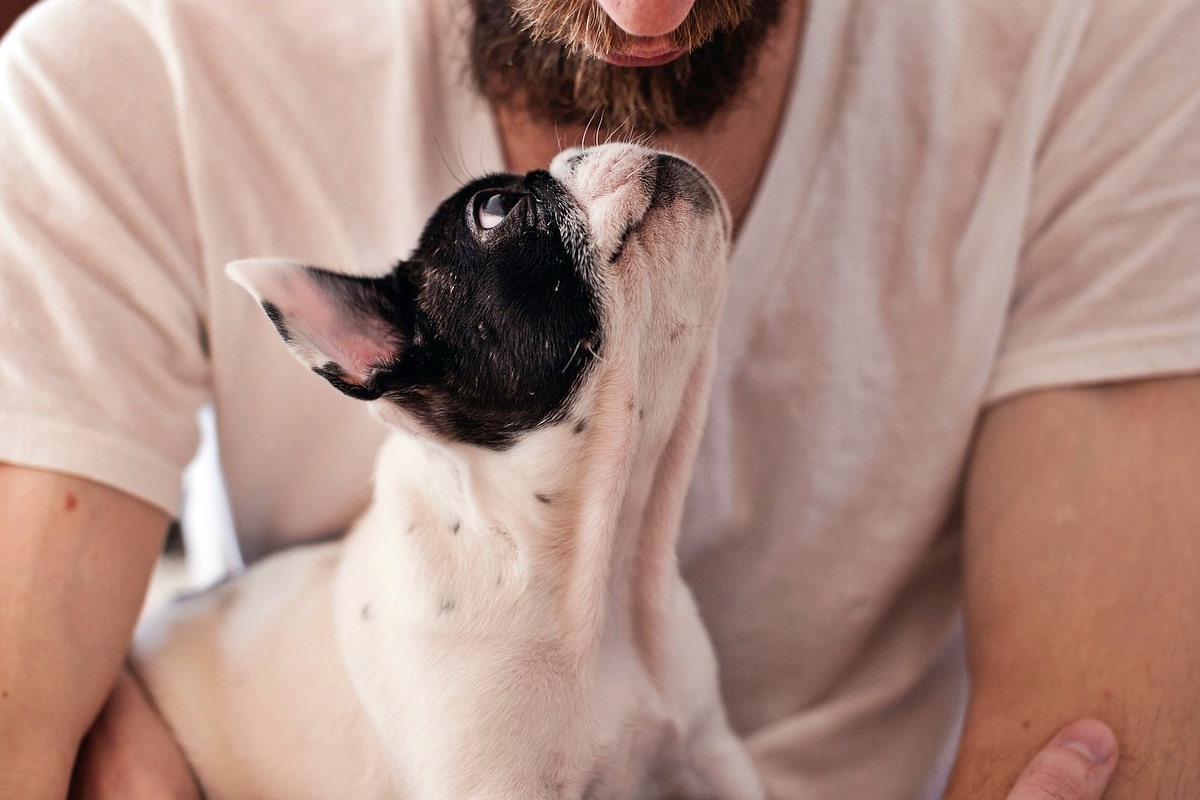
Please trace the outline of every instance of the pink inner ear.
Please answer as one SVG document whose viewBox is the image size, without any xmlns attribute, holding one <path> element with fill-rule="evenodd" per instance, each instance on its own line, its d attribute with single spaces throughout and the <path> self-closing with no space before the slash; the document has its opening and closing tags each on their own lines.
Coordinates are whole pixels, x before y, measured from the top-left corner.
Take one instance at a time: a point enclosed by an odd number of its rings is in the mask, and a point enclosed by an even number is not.
<svg viewBox="0 0 1200 800">
<path fill-rule="evenodd" d="M 395 329 L 384 320 L 371 314 L 361 312 L 334 292 L 328 291 L 312 278 L 308 268 L 281 260 L 263 259 L 239 262 L 230 266 L 230 275 L 261 301 L 271 303 L 280 311 L 290 339 L 289 345 L 297 356 L 311 367 L 322 367 L 332 361 L 340 367 L 346 380 L 363 385 L 374 368 L 399 356 L 402 344 Z"/>
<path fill-rule="evenodd" d="M 280 307 L 292 334 L 307 338 L 318 353 L 341 366 L 347 380 L 360 384 L 365 383 L 374 367 L 387 362 L 398 354 L 400 347 L 392 328 L 379 318 L 354 313 L 353 309 L 322 292 L 307 276 L 301 273 L 281 287 L 287 295 Z"/>
<path fill-rule="evenodd" d="M 354 333 L 344 333 L 326 343 L 318 337 L 313 343 L 342 368 L 346 380 L 361 385 L 365 383 L 373 370 L 389 361 L 398 350 L 395 345 L 387 346 L 371 336 Z"/>
</svg>

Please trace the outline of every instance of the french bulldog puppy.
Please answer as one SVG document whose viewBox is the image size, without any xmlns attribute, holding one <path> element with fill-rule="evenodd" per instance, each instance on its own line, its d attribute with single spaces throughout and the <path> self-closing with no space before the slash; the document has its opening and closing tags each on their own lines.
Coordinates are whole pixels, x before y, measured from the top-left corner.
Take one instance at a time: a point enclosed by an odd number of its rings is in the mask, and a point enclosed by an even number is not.
<svg viewBox="0 0 1200 800">
<path fill-rule="evenodd" d="M 343 540 L 284 551 L 210 591 L 172 605 L 139 630 L 133 666 L 177 735 L 208 798 L 396 798 L 407 800 L 754 800 L 764 795 L 752 764 L 727 722 L 718 692 L 716 659 L 674 556 L 681 510 L 704 420 L 726 274 L 731 220 L 710 181 L 685 160 L 632 145 L 609 145 L 559 154 L 547 171 L 485 177 L 463 188 L 437 208 L 412 256 L 384 277 L 365 278 L 274 260 L 235 262 L 228 273 L 251 293 L 294 355 L 338 390 L 363 401 L 394 430 L 379 453 L 373 503 Z"/>
</svg>

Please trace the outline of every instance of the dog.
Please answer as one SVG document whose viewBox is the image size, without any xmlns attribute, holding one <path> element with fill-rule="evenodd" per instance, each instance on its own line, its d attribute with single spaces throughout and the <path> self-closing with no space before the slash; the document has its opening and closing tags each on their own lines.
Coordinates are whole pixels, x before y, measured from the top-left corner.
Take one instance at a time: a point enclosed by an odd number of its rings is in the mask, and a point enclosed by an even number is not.
<svg viewBox="0 0 1200 800">
<path fill-rule="evenodd" d="M 437 208 L 411 257 L 382 278 L 355 277 L 278 260 L 235 261 L 227 270 L 257 301 L 298 360 L 394 428 L 378 456 L 373 503 L 341 541 L 298 547 L 271 557 L 230 581 L 171 606 L 139 630 L 131 662 L 211 798 L 400 798 L 404 800 L 755 800 L 764 794 L 750 759 L 729 726 L 719 697 L 715 656 L 675 557 L 681 510 L 705 416 L 732 224 L 721 195 L 697 168 L 680 158 L 633 145 L 612 144 L 562 152 L 546 170 L 474 180 Z"/>
</svg>

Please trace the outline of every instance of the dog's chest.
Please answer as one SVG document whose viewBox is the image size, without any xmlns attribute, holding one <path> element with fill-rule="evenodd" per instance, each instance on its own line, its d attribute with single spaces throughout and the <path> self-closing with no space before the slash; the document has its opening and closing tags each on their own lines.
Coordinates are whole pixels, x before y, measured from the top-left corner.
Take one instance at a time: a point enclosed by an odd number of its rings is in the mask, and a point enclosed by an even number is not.
<svg viewBox="0 0 1200 800">
<path fill-rule="evenodd" d="M 520 554 L 514 535 L 501 516 L 480 508 L 470 495 L 469 478 L 461 464 L 406 434 L 394 434 L 380 453 L 375 502 L 349 534 L 335 591 L 344 635 L 349 639 L 381 640 L 376 631 L 408 631 L 407 635 L 426 634 L 443 637 L 478 628 L 507 633 L 509 617 L 522 575 Z"/>
<path fill-rule="evenodd" d="M 522 525 L 552 513 L 559 494 L 544 503 L 531 485 L 471 486 L 459 466 L 416 442 L 400 436 L 381 452 L 376 502 L 348 537 L 333 585 L 337 644 L 351 685 L 380 740 L 402 744 L 391 751 L 393 773 L 400 776 L 425 775 L 414 789 L 422 796 L 463 797 L 483 786 L 512 786 L 512 797 L 625 799 L 638 797 L 647 777 L 642 763 L 650 753 L 663 754 L 663 739 L 674 731 L 632 653 L 620 642 L 596 665 L 583 668 L 564 644 L 562 608 L 555 603 L 555 583 L 542 575 Z M 623 732 L 635 732 L 644 746 L 633 746 Z M 481 496 L 502 495 L 506 502 L 485 500 Z"/>
</svg>

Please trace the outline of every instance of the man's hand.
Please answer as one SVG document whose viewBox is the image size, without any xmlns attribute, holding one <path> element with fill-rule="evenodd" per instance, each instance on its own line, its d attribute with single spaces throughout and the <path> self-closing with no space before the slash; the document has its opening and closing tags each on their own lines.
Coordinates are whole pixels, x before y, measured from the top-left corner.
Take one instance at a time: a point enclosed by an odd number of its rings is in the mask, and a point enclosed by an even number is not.
<svg viewBox="0 0 1200 800">
<path fill-rule="evenodd" d="M 1021 774 L 1006 800 L 1100 800 L 1115 770 L 1117 762 L 1117 743 L 1114 735 L 1106 725 L 1094 720 L 1083 720 L 1070 725 L 1053 738 L 1034 758 Z"/>
<path fill-rule="evenodd" d="M 81 749 L 72 783 L 71 800 L 199 800 L 200 792 L 189 770 L 183 753 L 165 722 L 157 712 L 138 683 L 127 671 L 119 679 L 112 695 Z"/>
</svg>

